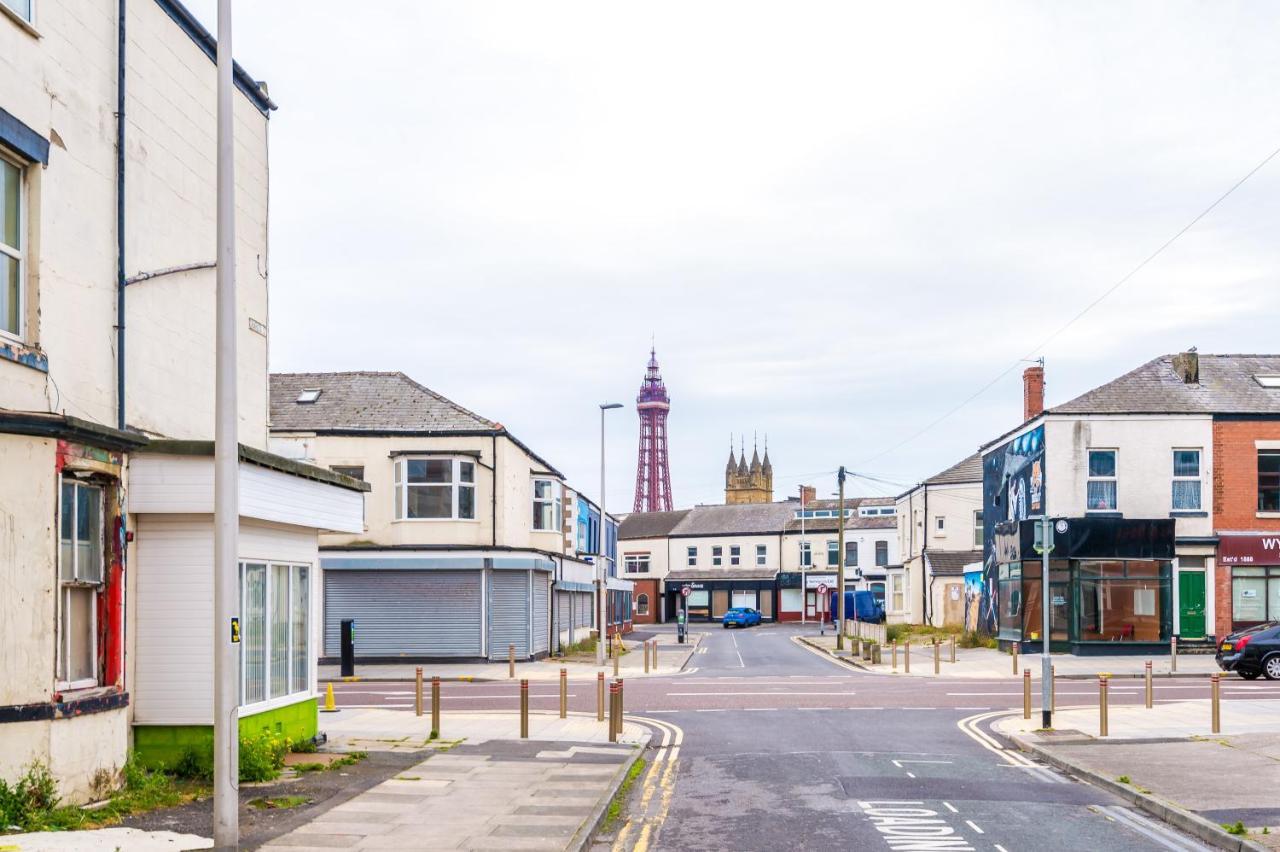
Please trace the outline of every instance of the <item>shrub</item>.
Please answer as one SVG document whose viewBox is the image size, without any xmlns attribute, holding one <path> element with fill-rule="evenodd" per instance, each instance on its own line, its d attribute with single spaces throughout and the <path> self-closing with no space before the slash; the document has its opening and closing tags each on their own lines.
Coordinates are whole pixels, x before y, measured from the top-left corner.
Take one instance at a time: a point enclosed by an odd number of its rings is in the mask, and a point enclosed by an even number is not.
<svg viewBox="0 0 1280 852">
<path fill-rule="evenodd" d="M 38 827 L 57 806 L 58 800 L 56 785 L 46 766 L 38 760 L 28 766 L 21 777 L 12 786 L 0 778 L 0 831 L 14 825 L 24 829 Z"/>
<path fill-rule="evenodd" d="M 255 736 L 242 736 L 239 743 L 239 780 L 243 782 L 257 782 L 275 780 L 284 764 L 284 758 L 289 753 L 291 744 L 287 738 L 269 731 L 265 731 Z M 172 770 L 178 777 L 201 780 L 212 779 L 213 762 L 212 743 L 204 743 L 197 747 L 189 747 Z"/>
<path fill-rule="evenodd" d="M 998 642 L 994 637 L 975 631 L 965 631 L 959 637 L 957 641 L 958 647 L 965 648 L 994 648 L 998 647 Z"/>
</svg>

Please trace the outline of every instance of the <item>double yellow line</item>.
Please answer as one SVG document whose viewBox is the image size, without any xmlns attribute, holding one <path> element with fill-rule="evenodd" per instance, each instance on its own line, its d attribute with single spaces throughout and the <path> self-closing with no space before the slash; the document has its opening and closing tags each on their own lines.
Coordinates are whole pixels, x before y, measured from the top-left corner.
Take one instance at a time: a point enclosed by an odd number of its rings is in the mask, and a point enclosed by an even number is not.
<svg viewBox="0 0 1280 852">
<path fill-rule="evenodd" d="M 656 832 L 666 819 L 674 793 L 679 751 L 685 734 L 678 725 L 646 717 L 626 716 L 626 720 L 650 726 L 660 732 L 662 739 L 655 756 L 643 778 L 638 806 L 619 831 L 612 848 L 616 852 L 647 852 Z"/>
</svg>

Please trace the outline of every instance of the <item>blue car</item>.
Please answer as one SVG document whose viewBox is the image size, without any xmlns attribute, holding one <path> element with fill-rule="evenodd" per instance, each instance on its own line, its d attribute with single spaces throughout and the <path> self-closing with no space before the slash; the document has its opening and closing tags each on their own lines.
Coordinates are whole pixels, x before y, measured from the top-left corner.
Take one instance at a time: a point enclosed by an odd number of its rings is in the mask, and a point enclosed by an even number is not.
<svg viewBox="0 0 1280 852">
<path fill-rule="evenodd" d="M 728 628 L 732 626 L 747 627 L 761 624 L 761 614 L 755 609 L 744 607 L 735 607 L 727 611 L 723 617 L 722 623 L 724 628 Z"/>
</svg>

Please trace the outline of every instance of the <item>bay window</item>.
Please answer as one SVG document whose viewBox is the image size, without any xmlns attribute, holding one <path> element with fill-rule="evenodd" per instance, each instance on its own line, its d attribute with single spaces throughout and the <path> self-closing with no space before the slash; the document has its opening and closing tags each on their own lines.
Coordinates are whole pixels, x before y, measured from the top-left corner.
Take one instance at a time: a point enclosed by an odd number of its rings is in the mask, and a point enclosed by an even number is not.
<svg viewBox="0 0 1280 852">
<path fill-rule="evenodd" d="M 20 338 L 23 334 L 24 292 L 24 216 L 23 171 L 19 166 L 0 155 L 0 333 Z"/>
<path fill-rule="evenodd" d="M 247 561 L 240 564 L 241 611 L 241 705 L 247 705 L 310 690 L 309 566 Z"/>
<path fill-rule="evenodd" d="M 475 463 L 471 461 L 446 458 L 398 458 L 394 467 L 394 503 L 396 520 L 420 520 L 424 519 L 445 520 L 473 520 L 475 516 Z"/>
<path fill-rule="evenodd" d="M 97 604 L 104 578 L 103 490 L 101 486 L 66 477 L 62 482 L 59 511 L 59 581 L 58 681 L 65 688 L 89 687 L 98 684 L 98 645 Z"/>
<path fill-rule="evenodd" d="M 1201 507 L 1201 493 L 1202 489 L 1200 456 L 1200 449 L 1174 449 L 1173 454 L 1172 511 L 1199 511 Z"/>
<path fill-rule="evenodd" d="M 537 531 L 558 531 L 561 527 L 561 500 L 559 484 L 556 480 L 548 479 L 533 479 L 532 528 Z"/>
</svg>

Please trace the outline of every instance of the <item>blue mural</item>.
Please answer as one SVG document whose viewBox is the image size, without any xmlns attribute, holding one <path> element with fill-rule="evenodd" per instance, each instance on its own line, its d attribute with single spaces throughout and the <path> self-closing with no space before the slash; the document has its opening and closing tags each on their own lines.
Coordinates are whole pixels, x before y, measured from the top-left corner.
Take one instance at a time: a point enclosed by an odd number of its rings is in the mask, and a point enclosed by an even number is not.
<svg viewBox="0 0 1280 852">
<path fill-rule="evenodd" d="M 981 630 L 993 634 L 997 631 L 997 578 L 995 552 L 993 541 L 997 524 L 1023 520 L 1045 513 L 1045 446 L 1043 424 L 987 452 L 983 458 L 984 565 L 981 609 L 978 622 Z"/>
</svg>

